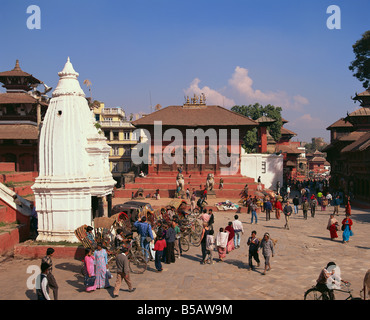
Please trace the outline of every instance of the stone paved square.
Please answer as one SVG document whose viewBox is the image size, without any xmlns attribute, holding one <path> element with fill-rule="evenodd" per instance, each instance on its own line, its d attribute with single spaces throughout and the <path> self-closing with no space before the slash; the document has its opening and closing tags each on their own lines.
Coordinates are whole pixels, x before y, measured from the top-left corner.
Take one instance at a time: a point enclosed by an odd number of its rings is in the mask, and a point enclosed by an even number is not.
<svg viewBox="0 0 370 320">
<path fill-rule="evenodd" d="M 354 296 L 359 298 L 365 273 L 370 267 L 370 251 L 368 231 L 370 220 L 370 211 L 353 207 L 352 214 L 354 236 L 344 245 L 341 240 L 342 232 L 338 232 L 339 239 L 331 242 L 326 225 L 333 207 L 328 207 L 326 211 L 318 211 L 315 217 L 304 220 L 302 212 L 292 217 L 290 230 L 284 229 L 285 221 L 283 217 L 278 221 L 273 214 L 271 220 L 266 221 L 264 213 L 258 214 L 258 224 L 250 224 L 250 215 L 245 213 L 238 214 L 245 230 L 241 243 L 241 247 L 228 254 L 224 262 L 217 262 L 212 265 L 201 265 L 201 248 L 193 246 L 179 259 L 173 264 L 164 264 L 164 272 L 155 273 L 154 263 L 150 262 L 148 269 L 143 275 L 130 274 L 136 291 L 130 294 L 123 282 L 118 300 L 266 300 L 302 300 L 305 291 L 314 284 L 321 270 L 330 261 L 335 261 L 340 268 L 343 279 L 351 282 Z M 112 300 L 113 288 L 99 290 L 89 293 L 84 292 L 83 279 L 80 273 L 81 262 L 73 259 L 54 259 L 54 274 L 59 284 L 59 300 Z M 3 257 L 0 263 L 0 300 L 36 300 L 35 290 L 27 289 L 27 267 L 34 264 L 39 265 L 39 260 L 7 258 Z M 262 276 L 264 260 L 260 253 L 261 266 L 253 271 L 248 268 L 248 250 L 246 242 L 252 230 L 257 230 L 257 236 L 262 236 L 264 232 L 269 232 L 272 238 L 277 240 L 276 251 L 271 263 L 272 270 Z M 232 221 L 236 211 L 215 212 L 215 230 L 226 226 L 228 221 Z M 344 209 L 341 208 L 338 222 L 344 218 Z M 114 285 L 115 273 L 109 284 Z M 344 300 L 346 296 L 338 295 L 338 299 Z M 218 261 L 217 251 L 214 255 Z"/>
</svg>

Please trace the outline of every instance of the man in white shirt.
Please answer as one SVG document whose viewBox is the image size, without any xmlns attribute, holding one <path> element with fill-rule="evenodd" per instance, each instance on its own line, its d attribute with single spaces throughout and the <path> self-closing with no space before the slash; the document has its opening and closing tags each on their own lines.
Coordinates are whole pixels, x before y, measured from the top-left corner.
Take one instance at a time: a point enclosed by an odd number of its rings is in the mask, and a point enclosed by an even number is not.
<svg viewBox="0 0 370 320">
<path fill-rule="evenodd" d="M 328 199 L 328 205 L 329 207 L 332 201 L 332 196 L 328 191 L 328 193 L 326 197 L 327 201 Z"/>
<path fill-rule="evenodd" d="M 235 215 L 234 218 L 235 219 L 232 223 L 235 234 L 234 239 L 234 244 L 235 248 L 239 248 L 240 246 L 241 235 L 244 233 L 242 222 L 239 220 L 238 219 L 238 215 Z"/>
</svg>

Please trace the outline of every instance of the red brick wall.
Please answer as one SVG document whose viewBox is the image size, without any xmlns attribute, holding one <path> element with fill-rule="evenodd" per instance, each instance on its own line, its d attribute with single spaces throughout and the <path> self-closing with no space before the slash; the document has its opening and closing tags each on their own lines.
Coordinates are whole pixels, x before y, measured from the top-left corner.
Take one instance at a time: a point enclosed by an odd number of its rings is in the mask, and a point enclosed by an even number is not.
<svg viewBox="0 0 370 320">
<path fill-rule="evenodd" d="M 33 258 L 41 258 L 45 256 L 48 248 L 52 247 L 55 251 L 52 258 L 72 258 L 80 260 L 84 259 L 85 253 L 85 249 L 82 247 L 54 246 L 52 245 L 28 245 L 20 244 L 15 246 L 14 251 L 14 257 Z"/>
<path fill-rule="evenodd" d="M 24 225 L 19 225 L 17 228 L 12 230 L 13 231 L 5 232 L 0 234 L 0 254 L 4 254 L 5 253 L 13 250 L 14 246 L 20 242 L 27 240 L 29 235 L 29 229 Z"/>
</svg>

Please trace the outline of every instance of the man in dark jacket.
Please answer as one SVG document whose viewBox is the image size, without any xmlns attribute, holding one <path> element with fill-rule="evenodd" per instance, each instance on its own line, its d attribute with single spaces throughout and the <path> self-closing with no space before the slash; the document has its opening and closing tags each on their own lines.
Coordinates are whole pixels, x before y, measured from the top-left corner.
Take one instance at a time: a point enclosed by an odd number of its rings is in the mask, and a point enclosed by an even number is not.
<svg viewBox="0 0 370 320">
<path fill-rule="evenodd" d="M 270 220 L 270 214 L 272 210 L 272 205 L 269 199 L 268 198 L 264 204 L 264 208 L 266 213 L 266 221 Z"/>
<path fill-rule="evenodd" d="M 166 262 L 167 264 L 176 262 L 175 261 L 175 256 L 174 247 L 176 239 L 176 232 L 173 225 L 175 223 L 171 221 L 168 229 L 167 230 L 165 237 L 167 246 L 166 258 Z"/>
<path fill-rule="evenodd" d="M 283 210 L 283 212 L 285 216 L 286 224 L 285 223 L 285 228 L 289 230 L 289 219 L 293 211 L 292 207 L 290 206 L 289 201 L 287 201 L 285 206 Z"/>
</svg>

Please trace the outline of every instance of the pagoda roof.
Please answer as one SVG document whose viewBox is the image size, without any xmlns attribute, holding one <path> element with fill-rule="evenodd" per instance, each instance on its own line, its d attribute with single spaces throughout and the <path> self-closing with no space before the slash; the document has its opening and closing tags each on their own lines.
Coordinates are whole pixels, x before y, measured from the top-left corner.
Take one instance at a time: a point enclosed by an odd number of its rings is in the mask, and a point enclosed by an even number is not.
<svg viewBox="0 0 370 320">
<path fill-rule="evenodd" d="M 340 153 L 349 152 L 361 151 L 365 150 L 370 147 L 370 132 L 366 132 L 358 139 L 342 149 Z"/>
<path fill-rule="evenodd" d="M 313 154 L 314 156 L 319 155 L 323 155 L 323 153 L 316 149 L 314 153 Z"/>
<path fill-rule="evenodd" d="M 370 96 L 370 86 L 369 88 L 365 90 L 365 91 L 358 94 L 356 92 L 356 95 L 354 99 L 357 100 L 359 98 L 366 96 Z"/>
<path fill-rule="evenodd" d="M 345 121 L 344 118 L 341 118 L 328 127 L 325 129 L 330 130 L 335 128 L 352 127 L 354 126 L 348 121 Z"/>
<path fill-rule="evenodd" d="M 133 125 L 137 127 L 153 126 L 155 121 L 161 121 L 163 126 L 182 127 L 238 127 L 242 126 L 257 127 L 258 123 L 250 118 L 216 105 L 202 105 L 200 106 L 169 106 L 149 114 L 132 122 Z"/>
<path fill-rule="evenodd" d="M 324 162 L 327 160 L 323 157 L 316 156 L 314 157 L 309 161 L 312 162 Z"/>
<path fill-rule="evenodd" d="M 370 116 L 370 107 L 362 107 L 354 111 L 348 115 L 349 117 L 364 116 Z"/>
<path fill-rule="evenodd" d="M 255 121 L 261 124 L 265 124 L 272 123 L 276 122 L 276 120 L 266 116 L 263 116 L 261 117 L 256 120 Z"/>
<path fill-rule="evenodd" d="M 26 72 L 25 72 L 20 68 L 19 64 L 19 60 L 16 60 L 16 64 L 14 68 L 12 70 L 8 71 L 0 72 L 0 83 L 1 81 L 2 83 L 1 78 L 10 77 L 24 77 L 29 78 L 28 80 L 32 83 L 37 83 L 41 84 L 43 82 L 32 76 L 33 75 Z"/>
<path fill-rule="evenodd" d="M 298 135 L 294 132 L 286 128 L 282 127 L 281 128 L 281 134 L 284 135 L 291 135 L 295 136 Z"/>
<path fill-rule="evenodd" d="M 290 154 L 300 154 L 304 151 L 298 149 L 294 146 L 282 145 L 278 145 L 275 150 L 277 151 L 275 152 L 280 152 Z"/>
<path fill-rule="evenodd" d="M 40 102 L 35 98 L 29 94 L 27 93 L 13 92 L 15 93 L 0 93 L 0 104 L 33 104 L 39 103 L 41 104 L 46 105 L 48 104 L 40 100 Z"/>
<path fill-rule="evenodd" d="M 1 124 L 0 127 L 0 139 L 19 139 L 36 140 L 38 139 L 38 135 L 39 133 L 37 125 L 18 123 L 20 124 Z"/>
<path fill-rule="evenodd" d="M 350 133 L 340 137 L 338 140 L 341 141 L 355 141 L 361 137 L 368 132 L 365 131 L 354 131 Z"/>
</svg>

